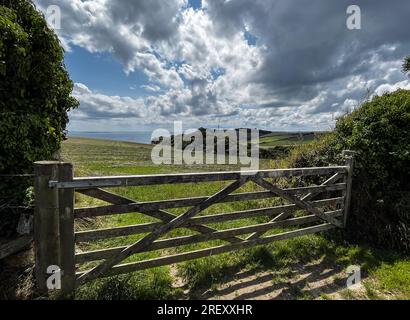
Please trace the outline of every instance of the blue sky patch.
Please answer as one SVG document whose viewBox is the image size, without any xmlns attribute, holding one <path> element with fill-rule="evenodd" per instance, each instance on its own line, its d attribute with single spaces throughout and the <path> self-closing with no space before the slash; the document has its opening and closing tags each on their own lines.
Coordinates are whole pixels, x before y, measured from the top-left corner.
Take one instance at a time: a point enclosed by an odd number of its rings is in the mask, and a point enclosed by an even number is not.
<svg viewBox="0 0 410 320">
<path fill-rule="evenodd" d="M 198 10 L 202 8 L 202 0 L 189 0 L 188 2 L 188 6 L 194 8 L 192 9 Z"/>
<path fill-rule="evenodd" d="M 141 88 L 142 85 L 146 85 L 149 81 L 147 76 L 141 71 L 137 70 L 127 75 L 124 71 L 123 65 L 109 53 L 105 52 L 101 53 L 89 53 L 86 49 L 76 46 L 71 46 L 71 52 L 66 52 L 65 57 L 65 63 L 70 75 L 71 79 L 75 82 L 83 83 L 89 88 L 94 91 L 103 92 L 108 95 L 118 95 L 123 96 L 138 97 L 146 95 L 152 95 L 152 92 L 148 93 L 145 89 Z"/>
</svg>

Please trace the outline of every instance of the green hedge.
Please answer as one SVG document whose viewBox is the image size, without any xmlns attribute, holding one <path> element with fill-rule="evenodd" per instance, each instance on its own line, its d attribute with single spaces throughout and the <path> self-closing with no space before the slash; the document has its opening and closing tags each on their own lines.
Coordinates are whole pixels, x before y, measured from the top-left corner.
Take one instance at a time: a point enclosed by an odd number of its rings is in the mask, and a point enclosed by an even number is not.
<svg viewBox="0 0 410 320">
<path fill-rule="evenodd" d="M 11 1 L 0 1 L 0 141 L 0 174 L 16 174 L 32 172 L 33 161 L 50 159 L 59 148 L 61 142 L 65 136 L 65 129 L 68 122 L 67 112 L 78 106 L 78 102 L 71 96 L 73 85 L 63 63 L 64 52 L 56 35 L 47 25 L 43 15 L 39 13 L 31 2 L 26 0 L 15 0 Z M 3 207 L 24 204 L 26 197 L 25 189 L 30 185 L 30 180 L 24 179 L 20 181 L 14 180 L 17 187 L 8 179 L 2 179 L 0 186 L 0 201 L 2 205 L 0 213 L 0 232 L 12 229 L 16 219 L 10 216 L 11 210 Z"/>
<path fill-rule="evenodd" d="M 351 113 L 338 119 L 335 130 L 331 133 L 310 144 L 296 148 L 289 158 L 290 165 L 298 167 L 309 166 L 320 166 L 342 162 L 341 153 L 344 148 L 357 151 L 352 190 L 352 205 L 348 223 L 348 232 L 351 237 L 380 246 L 398 249 L 410 252 L 410 105 L 410 91 L 399 90 L 395 92 L 375 97 L 371 101 L 367 102 Z"/>
</svg>

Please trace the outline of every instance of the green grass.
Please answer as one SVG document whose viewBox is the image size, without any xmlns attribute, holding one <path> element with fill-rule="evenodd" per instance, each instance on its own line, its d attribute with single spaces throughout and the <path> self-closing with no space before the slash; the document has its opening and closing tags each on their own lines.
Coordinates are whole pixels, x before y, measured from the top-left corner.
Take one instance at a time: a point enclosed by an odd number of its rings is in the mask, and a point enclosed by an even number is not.
<svg viewBox="0 0 410 320">
<path fill-rule="evenodd" d="M 387 294 L 392 296 L 397 299 L 410 300 L 410 259 L 402 260 L 391 263 L 383 262 L 381 266 L 376 269 L 371 271 L 371 275 L 378 281 L 378 289 Z"/>
<path fill-rule="evenodd" d="M 172 278 L 169 272 L 168 268 L 156 268 L 147 270 L 105 279 L 100 279 L 92 282 L 84 286 L 77 290 L 76 295 L 76 299 L 111 300 L 116 300 L 167 299 L 172 299 L 180 297 L 182 293 L 181 290 L 172 287 Z"/>
<path fill-rule="evenodd" d="M 306 263 L 320 259 L 331 266 L 342 268 L 350 264 L 359 264 L 372 279 L 376 279 L 377 291 L 388 292 L 398 298 L 410 298 L 405 292 L 409 287 L 409 263 L 396 254 L 382 252 L 363 246 L 351 245 L 339 240 L 330 240 L 324 236 L 317 234 L 274 243 L 270 245 L 181 263 L 174 267 L 166 266 L 94 281 L 77 290 L 76 299 L 164 299 L 184 297 L 182 290 L 174 288 L 172 274 L 176 273 L 183 278 L 191 289 L 206 286 L 211 287 L 223 281 L 229 273 L 243 269 L 256 268 L 277 270 L 279 279 L 285 276 L 291 266 L 300 263 Z M 234 170 L 239 168 L 233 165 L 200 165 L 186 166 L 164 165 L 160 166 L 152 164 L 150 156 L 152 146 L 132 143 L 76 138 L 71 138 L 63 144 L 61 156 L 64 160 L 74 162 L 75 176 L 117 175 Z M 120 188 L 112 188 L 113 192 L 138 201 L 146 201 L 209 195 L 218 191 L 228 183 L 222 182 L 195 184 L 181 184 Z M 137 213 L 101 217 L 92 221 L 81 221 L 76 224 L 76 229 L 80 230 L 145 223 L 159 220 Z M 217 204 L 206 210 L 203 214 L 227 212 L 277 205 L 282 202 L 274 198 L 266 200 Z M 221 244 L 221 240 L 179 247 L 174 249 L 154 251 L 131 256 L 125 262 L 151 259 L 163 255 L 198 249 Z M 78 249 L 84 251 L 128 245 L 139 239 L 145 235 L 135 235 L 79 244 Z M 253 218 L 209 225 L 219 229 L 225 229 L 268 221 L 267 218 Z M 102 205 L 103 202 L 81 195 L 76 194 L 76 206 Z M 169 233 L 166 237 L 189 235 L 195 233 L 187 229 L 178 229 Z M 260 168 L 274 168 L 275 162 L 261 159 Z M 246 184 L 239 192 L 260 190 L 252 184 Z M 311 299 L 310 295 L 301 290 L 294 297 L 301 299 Z M 177 215 L 183 213 L 186 207 L 168 211 Z M 84 270 L 96 265 L 95 262 L 82 265 L 79 269 Z"/>
<path fill-rule="evenodd" d="M 259 140 L 260 148 L 268 148 L 278 146 L 292 146 L 304 144 L 308 143 L 314 139 L 314 134 L 312 133 L 307 134 L 291 133 L 273 133 L 261 137 Z"/>
</svg>

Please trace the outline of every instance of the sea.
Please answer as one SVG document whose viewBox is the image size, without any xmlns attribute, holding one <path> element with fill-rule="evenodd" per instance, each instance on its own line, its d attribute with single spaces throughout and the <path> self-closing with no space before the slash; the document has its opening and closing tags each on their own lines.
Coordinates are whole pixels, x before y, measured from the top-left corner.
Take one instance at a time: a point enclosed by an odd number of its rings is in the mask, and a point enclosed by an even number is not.
<svg viewBox="0 0 410 320">
<path fill-rule="evenodd" d="M 105 132 L 83 131 L 68 131 L 68 137 L 78 137 L 89 138 L 109 140 L 121 141 L 132 142 L 147 144 L 151 144 L 151 139 L 152 131 L 143 131 L 123 132 L 117 131 Z"/>
</svg>

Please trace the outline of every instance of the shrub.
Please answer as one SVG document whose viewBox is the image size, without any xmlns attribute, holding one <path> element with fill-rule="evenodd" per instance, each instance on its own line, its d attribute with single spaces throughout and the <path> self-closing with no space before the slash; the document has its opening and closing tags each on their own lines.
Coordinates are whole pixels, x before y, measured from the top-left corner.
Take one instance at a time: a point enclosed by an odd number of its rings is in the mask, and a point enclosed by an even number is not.
<svg viewBox="0 0 410 320">
<path fill-rule="evenodd" d="M 259 151 L 259 157 L 262 159 L 275 159 L 282 158 L 288 156 L 290 152 L 293 148 L 293 146 L 284 146 L 278 145 L 273 147 L 265 148 L 260 148 Z"/>
<path fill-rule="evenodd" d="M 403 63 L 402 68 L 403 72 L 410 72 L 410 56 L 409 56 L 407 57 L 406 57 Z"/>
<path fill-rule="evenodd" d="M 365 103 L 353 112 L 338 119 L 335 130 L 311 144 L 296 148 L 289 158 L 290 165 L 298 167 L 307 166 L 321 166 L 342 162 L 341 153 L 343 149 L 349 149 L 357 152 L 354 169 L 352 198 L 347 230 L 350 236 L 380 246 L 410 251 L 410 195 L 409 191 L 410 135 L 410 91 L 404 90 L 399 90 L 395 92 L 374 97 L 371 101 Z"/>
<path fill-rule="evenodd" d="M 67 112 L 78 105 L 77 101 L 70 96 L 73 86 L 63 63 L 64 53 L 57 37 L 53 31 L 48 28 L 44 18 L 28 0 L 15 0 L 11 1 L 0 1 L 0 141 L 0 174 L 10 174 L 31 173 L 33 161 L 51 159 L 53 154 L 58 150 L 61 142 L 65 136 L 65 130 L 68 120 Z M 16 221 L 12 218 L 10 223 L 10 209 L 4 209 L 5 205 L 10 206 L 21 205 L 25 198 L 25 189 L 32 183 L 27 178 L 16 182 L 14 187 L 10 178 L 0 184 L 1 213 L 0 220 L 0 232 L 14 227 Z"/>
</svg>

